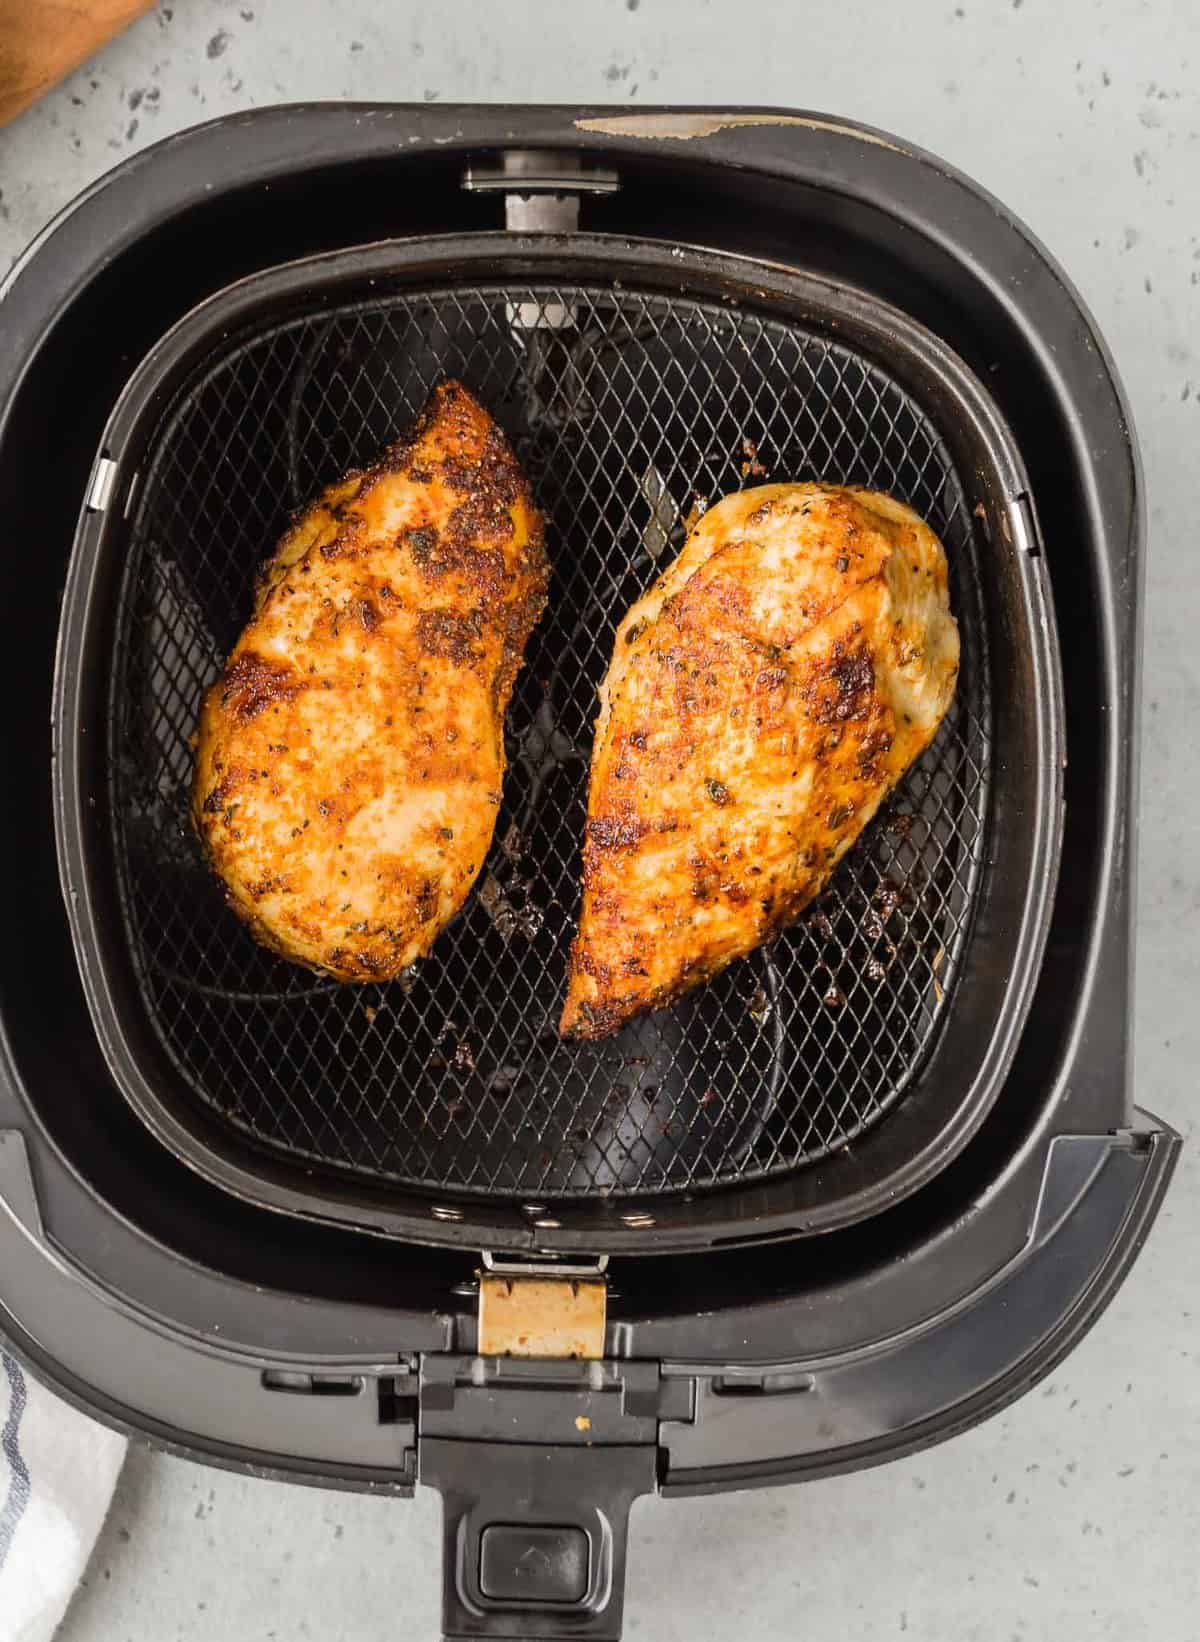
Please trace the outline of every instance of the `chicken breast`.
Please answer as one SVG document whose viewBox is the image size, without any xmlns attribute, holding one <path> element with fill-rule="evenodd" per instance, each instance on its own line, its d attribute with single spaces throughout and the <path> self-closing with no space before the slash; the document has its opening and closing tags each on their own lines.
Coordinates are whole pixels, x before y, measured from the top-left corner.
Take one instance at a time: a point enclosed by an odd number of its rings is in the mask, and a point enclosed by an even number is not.
<svg viewBox="0 0 1200 1642">
<path fill-rule="evenodd" d="M 548 574 L 541 519 L 508 441 L 465 388 L 450 381 L 438 387 L 415 426 L 373 465 L 329 487 L 296 521 L 264 568 L 253 616 L 204 702 L 198 732 L 192 814 L 210 860 L 257 939 L 286 957 L 345 980 L 392 978 L 425 953 L 468 895 L 491 842 L 505 766 L 502 723 L 527 639 L 544 606 Z"/>
<path fill-rule="evenodd" d="M 959 660 L 958 632 L 949 610 L 946 554 L 914 511 L 883 494 L 823 484 L 774 484 L 728 496 L 705 514 L 662 579 L 623 617 L 604 684 L 594 746 L 583 864 L 584 893 L 560 1030 L 581 1038 L 603 1038 L 641 1010 L 664 1006 L 776 934 L 810 903 L 901 776 L 932 739 L 953 695 Z"/>
</svg>

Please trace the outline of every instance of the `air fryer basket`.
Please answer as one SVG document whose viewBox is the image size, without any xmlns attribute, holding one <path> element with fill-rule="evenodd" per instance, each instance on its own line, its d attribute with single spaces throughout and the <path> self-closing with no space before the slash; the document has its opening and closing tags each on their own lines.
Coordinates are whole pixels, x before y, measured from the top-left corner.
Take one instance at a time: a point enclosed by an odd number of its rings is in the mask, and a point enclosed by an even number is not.
<svg viewBox="0 0 1200 1642">
<path fill-rule="evenodd" d="M 671 1232 L 684 1242 L 845 1223 L 928 1178 L 972 1133 L 1000 1088 L 1036 973 L 1057 858 L 1056 649 L 1026 556 L 1038 548 L 1018 458 L 989 400 L 959 361 L 904 317 L 857 293 L 772 268 L 696 253 L 666 247 L 577 236 L 569 246 L 486 235 L 339 253 L 249 279 L 194 311 L 144 362 L 115 413 L 103 446 L 118 507 L 82 520 L 60 632 L 58 825 L 68 907 L 98 1031 L 118 1083 L 155 1130 L 195 1167 L 259 1202 L 428 1236 L 633 1247 Z M 264 953 L 225 906 L 186 822 L 192 735 L 201 696 L 248 614 L 253 575 L 293 508 L 398 433 L 442 375 L 464 379 L 511 434 L 549 522 L 555 583 L 508 718 L 509 771 L 493 849 L 466 910 L 411 975 L 390 986 L 344 987 Z M 619 616 L 678 548 L 694 509 L 741 484 L 811 476 L 872 485 L 910 500 L 946 542 L 964 656 L 957 699 L 938 736 L 804 921 L 705 989 L 597 1045 L 560 1045 L 554 1033 L 574 917 L 593 706 Z M 996 780 L 1002 781 L 1007 825 L 992 824 Z"/>
</svg>

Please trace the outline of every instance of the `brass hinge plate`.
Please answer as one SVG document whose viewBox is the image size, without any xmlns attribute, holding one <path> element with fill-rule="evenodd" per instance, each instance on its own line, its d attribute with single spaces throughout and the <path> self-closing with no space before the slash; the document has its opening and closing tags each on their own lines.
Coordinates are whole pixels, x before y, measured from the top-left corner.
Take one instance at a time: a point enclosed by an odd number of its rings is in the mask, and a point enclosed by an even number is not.
<svg viewBox="0 0 1200 1642">
<path fill-rule="evenodd" d="M 478 1353 L 482 1356 L 563 1359 L 599 1359 L 604 1356 L 607 1286 L 604 1278 L 523 1276 L 485 1272 L 480 1281 L 478 1333 Z"/>
</svg>

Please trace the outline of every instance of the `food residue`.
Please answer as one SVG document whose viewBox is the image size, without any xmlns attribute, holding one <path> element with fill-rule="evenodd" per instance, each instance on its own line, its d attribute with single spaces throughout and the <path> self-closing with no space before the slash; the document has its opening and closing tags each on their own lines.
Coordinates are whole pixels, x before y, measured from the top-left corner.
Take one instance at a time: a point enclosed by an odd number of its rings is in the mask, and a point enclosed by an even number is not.
<svg viewBox="0 0 1200 1642">
<path fill-rule="evenodd" d="M 691 504 L 688 511 L 683 520 L 683 526 L 686 533 L 690 535 L 708 508 L 708 497 L 698 492 L 693 492 Z"/>
<path fill-rule="evenodd" d="M 761 477 L 766 474 L 766 468 L 759 459 L 758 447 L 755 441 L 749 438 L 743 438 L 742 449 L 744 459 L 741 464 L 741 473 L 744 478 L 750 476 Z"/>
<path fill-rule="evenodd" d="M 770 1016 L 772 1008 L 771 1001 L 764 988 L 760 985 L 755 990 L 749 1001 L 748 1011 L 752 1019 L 760 1026 L 764 1025 Z"/>
</svg>

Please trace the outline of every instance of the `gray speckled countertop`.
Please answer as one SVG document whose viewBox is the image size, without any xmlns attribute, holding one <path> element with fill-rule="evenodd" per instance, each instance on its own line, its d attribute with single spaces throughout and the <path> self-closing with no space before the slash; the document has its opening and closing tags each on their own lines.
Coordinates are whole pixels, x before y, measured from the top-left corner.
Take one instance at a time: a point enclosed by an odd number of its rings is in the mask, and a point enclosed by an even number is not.
<svg viewBox="0 0 1200 1642">
<path fill-rule="evenodd" d="M 0 269 L 83 186 L 129 152 L 197 120 L 268 102 L 331 98 L 766 103 L 824 109 L 891 128 L 955 161 L 1019 212 L 1071 271 L 1111 345 L 1129 391 L 1144 450 L 1150 524 L 1144 715 L 1136 1078 L 1141 1099 L 1189 1135 L 1200 1052 L 1200 733 L 1200 592 L 1189 493 L 1200 453 L 1200 8 L 1190 0 L 845 0 L 817 7 L 757 0 L 437 0 L 437 4 L 386 0 L 177 0 L 153 13 L 0 136 Z M 809 1487 L 695 1501 L 642 1503 L 633 1514 L 627 1635 L 654 1638 L 756 1637 L 862 1642 L 909 1635 L 923 1642 L 1194 1642 L 1200 1628 L 1200 1371 L 1195 1270 L 1200 1221 L 1200 1161 L 1190 1149 L 1147 1250 L 1110 1312 L 1052 1379 L 992 1423 L 914 1460 Z M 61 1633 L 66 1642 L 434 1638 L 437 1625 L 438 1503 L 431 1495 L 408 1505 L 250 1481 L 136 1449 L 86 1580 Z"/>
</svg>

